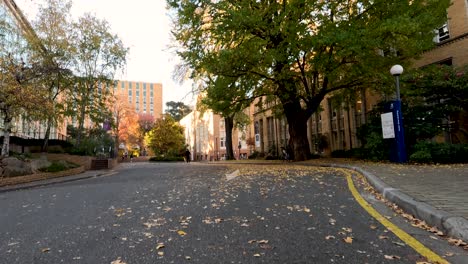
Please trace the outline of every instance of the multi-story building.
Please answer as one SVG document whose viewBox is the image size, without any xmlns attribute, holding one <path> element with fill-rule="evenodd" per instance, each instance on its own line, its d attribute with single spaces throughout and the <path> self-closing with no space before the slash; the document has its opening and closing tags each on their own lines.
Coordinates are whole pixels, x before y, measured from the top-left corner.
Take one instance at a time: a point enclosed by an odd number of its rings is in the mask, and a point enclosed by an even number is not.
<svg viewBox="0 0 468 264">
<path fill-rule="evenodd" d="M 115 82 L 114 93 L 120 93 L 128 102 L 130 106 L 132 106 L 136 113 L 149 114 L 155 118 L 162 118 L 163 100 L 163 89 L 162 84 L 158 83 L 154 83 L 131 81 L 122 81 L 124 80 Z"/>
<path fill-rule="evenodd" d="M 468 0 L 453 0 L 451 5 L 447 11 L 447 23 L 440 28 L 436 30 L 436 35 L 434 40 L 437 44 L 434 48 L 424 53 L 419 59 L 414 62 L 414 67 L 423 67 L 434 64 L 442 64 L 457 67 L 468 65 Z M 443 135 L 437 138 L 438 141 L 446 141 L 455 143 L 468 142 L 468 113 L 463 110 L 458 113 L 447 117 L 445 126 L 447 127 Z"/>
<path fill-rule="evenodd" d="M 225 121 L 220 115 L 216 114 L 209 110 L 207 111 L 201 112 L 196 109 L 180 120 L 179 122 L 185 129 L 185 134 L 186 144 L 191 153 L 193 160 L 206 161 L 222 160 L 226 158 L 226 134 Z M 252 126 L 247 126 L 244 130 L 237 129 L 233 129 L 232 134 L 232 141 L 234 153 L 234 158 L 239 159 L 246 159 L 253 150 L 247 143 L 248 143 L 251 136 Z M 245 113 L 251 116 L 252 107 L 245 110 Z"/>
</svg>

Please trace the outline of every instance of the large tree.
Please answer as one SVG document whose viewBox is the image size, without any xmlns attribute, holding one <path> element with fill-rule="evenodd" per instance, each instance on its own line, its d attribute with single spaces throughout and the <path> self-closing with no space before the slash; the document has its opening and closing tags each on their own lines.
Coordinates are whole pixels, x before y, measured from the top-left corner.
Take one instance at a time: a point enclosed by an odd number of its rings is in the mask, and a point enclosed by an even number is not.
<svg viewBox="0 0 468 264">
<path fill-rule="evenodd" d="M 35 85 L 38 75 L 38 67 L 31 59 L 37 49 L 32 48 L 34 36 L 33 32 L 27 27 L 21 27 L 10 20 L 0 17 L 0 113 L 3 123 L 2 130 L 4 138 L 1 153 L 2 156 L 9 156 L 9 141 L 10 135 L 14 128 L 13 120 L 22 116 L 26 119 L 26 114 L 33 119 L 37 117 L 39 112 L 37 106 L 40 105 L 46 108 L 48 103 L 44 100 L 44 89 Z"/>
<path fill-rule="evenodd" d="M 191 110 L 190 106 L 186 105 L 182 102 L 168 101 L 170 102 L 166 102 L 166 114 L 169 114 L 176 122 L 180 121 L 183 117 L 191 112 Z"/>
<path fill-rule="evenodd" d="M 401 0 L 389 1 L 385 0 L 365 1 L 346 0 L 330 1 L 295 0 L 286 1 L 274 0 L 253 1 L 249 0 L 228 1 L 194 0 L 167 0 L 175 16 L 174 35 L 181 46 L 179 54 L 192 69 L 195 76 L 211 74 L 219 76 L 251 78 L 259 81 L 246 94 L 253 97 L 267 95 L 275 96 L 281 104 L 289 126 L 290 144 L 293 148 L 295 160 L 306 160 L 310 154 L 306 123 L 312 114 L 317 111 L 322 101 L 328 94 L 345 89 L 350 90 L 377 83 L 389 78 L 388 69 L 395 62 L 401 63 L 416 56 L 433 45 L 432 41 L 434 29 L 446 22 L 446 11 L 450 0 L 417 0 L 413 1 Z"/>
<path fill-rule="evenodd" d="M 39 7 L 38 15 L 33 24 L 38 37 L 32 40 L 37 45 L 33 45 L 38 51 L 33 59 L 40 65 L 40 81 L 36 84 L 44 87 L 47 92 L 48 108 L 42 107 L 42 118 L 46 124 L 46 131 L 44 137 L 43 151 L 47 151 L 49 137 L 52 126 L 56 126 L 65 114 L 64 110 L 64 106 L 65 99 L 72 86 L 72 73 L 70 69 L 72 60 L 71 39 L 71 17 L 70 13 L 71 5 L 71 1 L 51 0 L 47 0 L 45 4 Z"/>
<path fill-rule="evenodd" d="M 211 109 L 214 113 L 218 114 L 224 119 L 226 136 L 226 151 L 227 159 L 230 160 L 235 159 L 234 154 L 232 138 L 232 132 L 235 127 L 242 128 L 246 125 L 246 120 L 244 110 L 251 104 L 251 97 L 247 96 L 247 91 L 253 83 L 241 78 L 234 78 L 222 76 L 218 76 L 213 78 L 208 78 L 202 87 L 201 91 L 204 95 L 200 101 L 201 105 L 196 108 L 202 109 L 207 108 Z"/>
<path fill-rule="evenodd" d="M 145 138 L 146 144 L 153 152 L 157 156 L 175 157 L 182 153 L 185 147 L 184 128 L 178 123 L 170 116 L 166 114 L 163 118 L 156 120 L 155 124 L 151 131 L 147 134 Z"/>
<path fill-rule="evenodd" d="M 74 52 L 73 71 L 76 76 L 75 81 L 75 85 L 71 95 L 69 105 L 71 109 L 76 109 L 76 114 L 78 118 L 78 127 L 79 131 L 83 131 L 85 119 L 88 118 L 95 123 L 99 123 L 112 114 L 106 112 L 106 102 L 111 93 L 108 92 L 108 87 L 113 85 L 115 73 L 125 65 L 128 51 L 118 36 L 112 33 L 108 22 L 97 18 L 88 13 L 74 22 L 72 35 Z M 79 146 L 81 137 L 79 133 L 77 143 Z"/>
</svg>

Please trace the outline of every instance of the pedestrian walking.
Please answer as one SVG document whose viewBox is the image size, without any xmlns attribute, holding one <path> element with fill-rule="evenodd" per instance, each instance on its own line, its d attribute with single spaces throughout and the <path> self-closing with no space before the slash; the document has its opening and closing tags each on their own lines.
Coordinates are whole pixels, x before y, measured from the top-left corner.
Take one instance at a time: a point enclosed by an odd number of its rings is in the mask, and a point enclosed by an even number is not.
<svg viewBox="0 0 468 264">
<path fill-rule="evenodd" d="M 284 161 L 290 161 L 290 156 L 286 148 L 282 147 L 281 146 L 282 156 Z"/>
<path fill-rule="evenodd" d="M 189 150 L 187 149 L 185 152 L 185 161 L 188 163 L 190 163 L 191 158 L 191 154 Z"/>
</svg>

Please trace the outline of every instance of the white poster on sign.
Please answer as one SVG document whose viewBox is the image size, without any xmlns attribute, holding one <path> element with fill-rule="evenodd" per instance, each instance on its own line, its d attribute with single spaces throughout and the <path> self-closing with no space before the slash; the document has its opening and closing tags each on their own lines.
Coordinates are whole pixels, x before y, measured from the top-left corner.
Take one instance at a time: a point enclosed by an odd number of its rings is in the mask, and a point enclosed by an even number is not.
<svg viewBox="0 0 468 264">
<path fill-rule="evenodd" d="M 260 136 L 261 135 L 257 134 L 255 136 L 255 145 L 256 147 L 260 147 Z"/>
<path fill-rule="evenodd" d="M 382 114 L 381 113 L 382 131 L 384 140 L 385 139 L 391 138 L 395 138 L 395 132 L 393 120 L 393 114 L 394 113 L 391 112 Z"/>
</svg>

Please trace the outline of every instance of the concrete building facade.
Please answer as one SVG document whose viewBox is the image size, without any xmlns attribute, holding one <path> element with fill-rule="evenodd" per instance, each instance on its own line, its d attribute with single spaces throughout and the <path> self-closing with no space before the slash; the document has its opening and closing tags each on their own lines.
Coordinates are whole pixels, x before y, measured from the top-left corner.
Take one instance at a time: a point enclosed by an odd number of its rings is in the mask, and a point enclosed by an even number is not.
<svg viewBox="0 0 468 264">
<path fill-rule="evenodd" d="M 198 111 L 195 109 L 178 122 L 185 128 L 185 136 L 187 148 L 190 150 L 192 156 L 192 160 L 203 161 L 209 161 L 222 160 L 226 159 L 226 130 L 224 120 L 220 115 L 216 114 L 209 110 L 202 112 Z M 250 135 L 251 135 L 251 127 L 249 126 L 242 130 L 238 129 L 234 129 L 232 133 L 232 141 L 234 153 L 234 157 L 237 159 L 246 159 L 253 150 L 247 143 Z M 245 113 L 249 113 L 247 109 Z"/>
<path fill-rule="evenodd" d="M 127 81 L 121 80 L 116 82 L 113 88 L 115 93 L 119 93 L 123 95 L 123 96 L 134 109 L 136 113 L 149 114 L 155 118 L 162 118 L 163 104 L 163 89 L 162 84 L 158 83 L 153 83 L 133 81 Z"/>
</svg>

